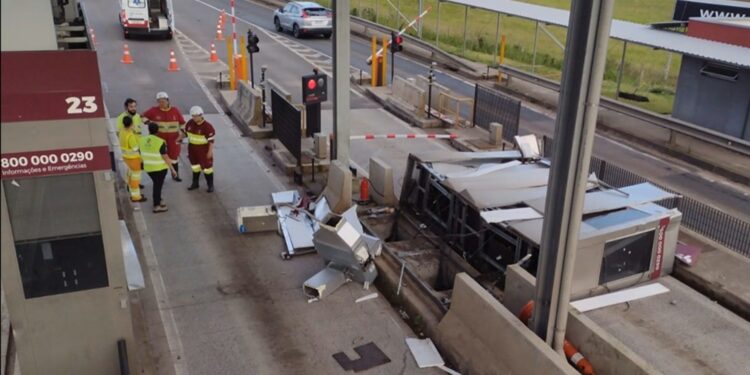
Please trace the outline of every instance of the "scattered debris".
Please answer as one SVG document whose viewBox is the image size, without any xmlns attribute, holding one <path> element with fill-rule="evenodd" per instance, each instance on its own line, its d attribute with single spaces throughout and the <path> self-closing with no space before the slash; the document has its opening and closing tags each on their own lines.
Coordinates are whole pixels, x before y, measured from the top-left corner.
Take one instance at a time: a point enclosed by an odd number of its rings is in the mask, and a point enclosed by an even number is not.
<svg viewBox="0 0 750 375">
<path fill-rule="evenodd" d="M 237 210 L 237 225 L 240 233 L 253 233 L 277 230 L 277 215 L 273 206 L 266 205 L 264 206 L 240 207 Z"/>
<path fill-rule="evenodd" d="M 632 288 L 575 301 L 570 304 L 579 311 L 584 312 L 621 303 L 626 303 L 635 300 L 669 292 L 669 289 L 658 282 L 638 287 Z"/>
<path fill-rule="evenodd" d="M 406 338 L 406 343 L 410 350 L 419 368 L 425 368 L 436 367 L 452 375 L 459 375 L 461 374 L 445 366 L 445 362 L 430 338 L 423 339 L 411 338 Z"/>
<path fill-rule="evenodd" d="M 333 354 L 333 357 L 342 368 L 346 371 L 360 372 L 377 366 L 391 362 L 390 358 L 373 342 L 356 347 L 353 349 L 361 358 L 352 361 L 345 352 L 340 352 Z"/>
<path fill-rule="evenodd" d="M 695 264 L 702 250 L 700 247 L 688 245 L 679 241 L 676 246 L 675 257 L 687 266 L 691 266 Z"/>
<path fill-rule="evenodd" d="M 378 293 L 372 293 L 367 295 L 366 295 L 355 300 L 355 303 L 359 303 L 365 301 L 377 298 L 378 297 Z"/>
</svg>

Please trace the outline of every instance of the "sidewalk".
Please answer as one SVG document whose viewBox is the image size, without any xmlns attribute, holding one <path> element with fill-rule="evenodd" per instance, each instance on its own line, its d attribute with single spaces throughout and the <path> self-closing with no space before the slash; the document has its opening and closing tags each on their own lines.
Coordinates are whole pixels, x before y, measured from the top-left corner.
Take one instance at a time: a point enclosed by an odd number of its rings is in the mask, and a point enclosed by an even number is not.
<svg viewBox="0 0 750 375">
<path fill-rule="evenodd" d="M 260 164 L 252 149 L 224 115 L 206 115 L 217 131 L 215 155 L 216 193 L 206 194 L 204 179 L 200 190 L 187 192 L 188 166 L 184 150 L 181 158 L 182 184 L 167 180 L 163 193 L 170 210 L 162 214 L 151 214 L 151 181 L 144 179 L 145 193 L 150 202 L 135 205 L 135 221 L 142 220 L 148 232 L 140 234 L 146 252 L 151 248 L 159 267 L 148 267 L 154 285 L 163 280 L 164 296 L 156 295 L 156 301 L 143 301 L 147 323 L 158 333 L 160 324 L 165 325 L 166 337 L 148 337 L 150 343 L 166 343 L 169 353 L 159 353 L 163 359 L 169 356 L 181 367 L 195 374 L 322 374 L 345 373 L 331 355 L 342 351 L 357 359 L 352 348 L 372 341 L 391 359 L 390 363 L 373 368 L 368 374 L 414 373 L 416 365 L 403 340 L 414 334 L 383 297 L 356 304 L 355 299 L 376 291 L 372 286 L 368 292 L 359 284 L 349 283 L 322 301 L 310 304 L 302 292 L 302 282 L 321 269 L 322 263 L 317 255 L 300 256 L 288 261 L 282 260 L 283 240 L 274 232 L 246 235 L 238 233 L 235 223 L 235 211 L 238 206 L 269 204 L 271 192 L 286 188 L 273 177 L 273 172 Z M 140 248 L 141 256 L 150 257 Z"/>
</svg>

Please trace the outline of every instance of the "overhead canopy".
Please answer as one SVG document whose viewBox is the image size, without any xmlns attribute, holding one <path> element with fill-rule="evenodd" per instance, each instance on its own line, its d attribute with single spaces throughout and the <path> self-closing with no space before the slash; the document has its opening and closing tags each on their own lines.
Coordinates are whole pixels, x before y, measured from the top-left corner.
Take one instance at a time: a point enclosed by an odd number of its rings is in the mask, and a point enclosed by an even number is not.
<svg viewBox="0 0 750 375">
<path fill-rule="evenodd" d="M 688 36 L 680 33 L 655 29 L 647 25 L 618 20 L 613 20 L 611 26 L 610 37 L 627 42 L 643 45 L 691 56 L 722 62 L 745 67 L 750 67 L 750 48 L 731 45 Z M 569 17 L 568 11 L 510 0 L 446 0 L 449 2 L 509 15 L 567 28 Z"/>
</svg>

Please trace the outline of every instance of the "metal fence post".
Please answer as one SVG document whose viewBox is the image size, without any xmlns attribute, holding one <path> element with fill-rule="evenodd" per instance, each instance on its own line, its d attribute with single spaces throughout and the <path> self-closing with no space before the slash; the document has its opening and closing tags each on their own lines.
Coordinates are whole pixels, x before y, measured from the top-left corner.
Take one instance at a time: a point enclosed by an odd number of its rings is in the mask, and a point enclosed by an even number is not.
<svg viewBox="0 0 750 375">
<path fill-rule="evenodd" d="M 465 6 L 464 24 L 463 35 L 463 39 L 462 56 L 466 57 L 465 56 L 466 52 L 467 36 L 468 14 L 469 7 Z"/>
</svg>

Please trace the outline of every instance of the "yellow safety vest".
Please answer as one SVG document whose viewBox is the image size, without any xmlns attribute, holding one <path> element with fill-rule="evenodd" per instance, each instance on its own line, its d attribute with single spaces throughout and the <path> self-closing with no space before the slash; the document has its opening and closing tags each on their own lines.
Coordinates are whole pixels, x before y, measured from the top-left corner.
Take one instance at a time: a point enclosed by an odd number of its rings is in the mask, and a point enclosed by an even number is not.
<svg viewBox="0 0 750 375">
<path fill-rule="evenodd" d="M 168 166 L 164 160 L 160 151 L 165 142 L 164 140 L 154 135 L 150 135 L 146 137 L 142 137 L 140 141 L 140 150 L 144 165 L 144 169 L 147 173 L 151 172 L 155 172 L 168 169 Z"/>
<path fill-rule="evenodd" d="M 143 124 L 140 115 L 136 113 L 136 114 L 131 116 L 133 123 L 131 127 L 135 135 L 139 137 L 142 133 L 141 129 Z M 124 128 L 123 120 L 125 116 L 130 116 L 130 114 L 126 111 L 117 116 L 117 129 L 118 135 Z"/>
<path fill-rule="evenodd" d="M 122 130 L 119 135 L 120 146 L 122 151 L 123 159 L 135 159 L 140 157 L 138 141 L 138 137 L 130 130 Z"/>
</svg>

